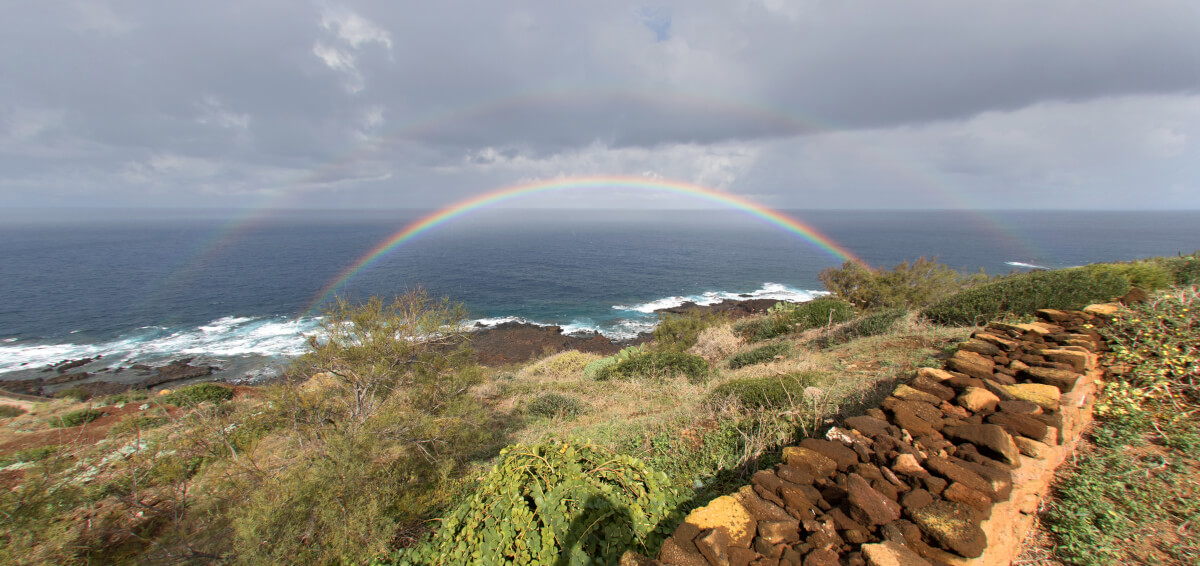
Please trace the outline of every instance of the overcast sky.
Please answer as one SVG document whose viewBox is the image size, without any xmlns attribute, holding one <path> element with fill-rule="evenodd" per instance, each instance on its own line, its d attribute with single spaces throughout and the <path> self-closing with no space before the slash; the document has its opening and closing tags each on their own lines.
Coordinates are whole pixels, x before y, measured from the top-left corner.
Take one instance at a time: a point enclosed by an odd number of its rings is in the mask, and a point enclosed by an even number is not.
<svg viewBox="0 0 1200 566">
<path fill-rule="evenodd" d="M 429 208 L 512 184 L 565 176 L 629 175 L 667 178 L 717 188 L 778 208 L 1200 208 L 1200 2 L 1193 0 L 1117 0 L 965 2 L 961 0 L 698 0 L 651 2 L 444 0 L 435 1 L 159 0 L 10 0 L 0 21 L 0 207 L 254 207 Z M 688 206 L 662 196 L 565 193 L 519 204 L 526 206 Z"/>
</svg>

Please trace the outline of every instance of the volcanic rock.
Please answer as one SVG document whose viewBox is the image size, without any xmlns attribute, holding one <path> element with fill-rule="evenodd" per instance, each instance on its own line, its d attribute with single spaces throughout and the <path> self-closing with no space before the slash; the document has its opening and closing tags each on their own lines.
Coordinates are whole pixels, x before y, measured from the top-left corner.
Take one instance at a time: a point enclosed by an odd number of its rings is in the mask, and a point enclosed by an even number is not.
<svg viewBox="0 0 1200 566">
<path fill-rule="evenodd" d="M 976 558 L 981 556 L 986 546 L 986 536 L 974 518 L 969 508 L 960 503 L 948 501 L 939 501 L 912 512 L 913 520 L 923 532 L 944 548 L 968 558 Z"/>
</svg>

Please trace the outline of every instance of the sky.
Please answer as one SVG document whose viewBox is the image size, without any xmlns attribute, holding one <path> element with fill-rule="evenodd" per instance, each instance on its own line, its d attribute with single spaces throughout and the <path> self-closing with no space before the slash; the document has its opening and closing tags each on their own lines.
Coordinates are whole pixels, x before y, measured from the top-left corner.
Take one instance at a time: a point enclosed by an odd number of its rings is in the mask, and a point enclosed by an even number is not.
<svg viewBox="0 0 1200 566">
<path fill-rule="evenodd" d="M 258 210 L 435 208 L 507 186 L 577 176 L 628 175 L 698 184 L 781 209 L 1200 209 L 1200 3 L 1193 0 L 1095 0 L 967 2 L 960 0 L 699 0 L 647 2 L 444 0 L 440 1 L 154 0 L 12 0 L 0 22 L 0 207 L 130 209 L 188 207 Z M 685 197 L 639 191 L 565 191 L 509 204 L 530 207 L 688 208 Z"/>
</svg>

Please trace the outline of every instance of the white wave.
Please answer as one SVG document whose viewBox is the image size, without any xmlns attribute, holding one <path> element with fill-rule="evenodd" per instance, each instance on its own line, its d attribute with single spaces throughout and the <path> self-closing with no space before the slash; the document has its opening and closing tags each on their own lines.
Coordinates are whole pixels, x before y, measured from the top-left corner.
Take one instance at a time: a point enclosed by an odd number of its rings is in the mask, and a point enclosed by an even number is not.
<svg viewBox="0 0 1200 566">
<path fill-rule="evenodd" d="M 1006 264 L 1012 266 L 1022 268 L 1032 269 L 1039 270 L 1049 270 L 1050 268 L 1033 264 L 1028 263 L 1011 261 L 1007 261 Z"/>
<path fill-rule="evenodd" d="M 767 282 L 760 289 L 746 293 L 739 293 L 723 291 L 712 291 L 690 296 L 673 296 L 631 306 L 623 305 L 615 305 L 611 307 L 616 310 L 631 311 L 649 314 L 659 310 L 678 307 L 690 302 L 702 306 L 712 305 L 728 300 L 772 299 L 781 301 L 798 302 L 808 301 L 828 293 L 824 291 L 795 289 L 781 284 Z"/>
<path fill-rule="evenodd" d="M 0 340 L 0 342 L 7 343 L 12 343 L 18 341 L 18 338 L 6 338 L 2 340 Z"/>
<path fill-rule="evenodd" d="M 553 325 L 534 322 L 532 322 L 522 317 L 510 316 L 505 317 L 496 317 L 476 319 L 467 322 L 468 329 L 475 328 L 479 326 L 490 327 L 508 323 L 527 324 L 538 326 L 551 326 Z"/>
<path fill-rule="evenodd" d="M 255 355 L 272 357 L 279 356 L 296 356 L 304 353 L 306 338 L 318 331 L 319 322 L 312 318 L 292 319 L 281 317 L 226 317 L 195 328 L 171 332 L 159 327 L 146 327 L 133 334 L 124 336 L 108 342 L 92 344 L 77 343 L 0 345 L 0 372 L 40 367 L 68 359 L 78 359 L 100 355 L 116 364 L 163 361 L 181 356 L 205 356 L 215 358 Z"/>
</svg>

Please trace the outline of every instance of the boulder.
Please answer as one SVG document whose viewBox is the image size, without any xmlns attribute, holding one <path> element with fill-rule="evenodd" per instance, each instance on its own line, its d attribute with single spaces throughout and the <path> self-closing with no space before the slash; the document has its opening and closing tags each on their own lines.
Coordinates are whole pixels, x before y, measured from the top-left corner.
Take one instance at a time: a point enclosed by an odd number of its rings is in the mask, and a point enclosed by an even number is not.
<svg viewBox="0 0 1200 566">
<path fill-rule="evenodd" d="M 1014 436 L 1020 435 L 1030 439 L 1041 440 L 1047 436 L 1048 426 L 1043 422 L 1028 415 L 1005 413 L 995 413 L 987 417 L 986 421 L 991 424 L 999 425 Z"/>
<path fill-rule="evenodd" d="M 869 525 L 882 525 L 899 519 L 901 515 L 900 506 L 894 501 L 887 498 L 871 487 L 870 483 L 858 474 L 852 473 L 847 476 L 846 483 L 846 489 L 852 514 L 858 520 Z"/>
<path fill-rule="evenodd" d="M 709 529 L 722 530 L 729 539 L 730 545 L 745 548 L 749 548 L 755 535 L 757 522 L 750 512 L 735 499 L 730 496 L 723 496 L 715 499 L 705 506 L 694 510 L 685 517 L 684 523 L 695 526 L 701 532 Z"/>
<path fill-rule="evenodd" d="M 808 471 L 818 478 L 826 478 L 832 476 L 837 469 L 837 463 L 833 460 L 816 451 L 802 447 L 785 447 L 782 456 L 787 465 Z"/>
<path fill-rule="evenodd" d="M 979 474 L 970 470 L 958 463 L 936 456 L 932 456 L 925 461 L 925 467 L 950 481 L 961 483 L 986 494 L 995 501 L 999 500 L 998 494 L 989 481 Z M 935 492 L 940 494 L 941 490 Z"/>
<path fill-rule="evenodd" d="M 853 450 L 840 443 L 827 440 L 815 439 L 810 438 L 802 441 L 800 446 L 817 452 L 833 460 L 837 463 L 837 469 L 843 471 L 858 463 L 859 459 L 857 453 Z"/>
<path fill-rule="evenodd" d="M 987 543 L 985 534 L 968 507 L 960 503 L 948 501 L 938 501 L 934 503 L 912 512 L 913 520 L 921 530 L 941 547 L 968 558 L 976 558 L 982 555 Z"/>
<path fill-rule="evenodd" d="M 1062 393 L 1060 389 L 1056 386 L 1037 383 L 1022 383 L 1013 385 L 997 385 L 1014 400 L 1028 401 L 1036 404 L 1047 412 L 1058 410 Z"/>
<path fill-rule="evenodd" d="M 1052 362 L 1069 364 L 1076 373 L 1080 373 L 1084 372 L 1089 364 L 1089 357 L 1087 353 L 1071 349 L 1050 349 L 1040 350 L 1039 354 Z M 1073 345 L 1068 348 L 1075 348 Z"/>
<path fill-rule="evenodd" d="M 938 380 L 928 377 L 919 375 L 908 385 L 918 390 L 935 396 L 942 400 L 949 400 L 954 398 L 955 392 L 952 388 L 942 384 L 942 380 Z"/>
<path fill-rule="evenodd" d="M 758 537 L 765 540 L 772 545 L 785 543 L 788 544 L 794 543 L 799 541 L 799 521 L 792 519 L 791 520 L 771 521 L 760 521 L 757 526 Z"/>
<path fill-rule="evenodd" d="M 1013 438 L 1021 454 L 1038 459 L 1050 459 L 1055 453 L 1048 444 L 1028 438 L 1018 436 Z"/>
<path fill-rule="evenodd" d="M 861 550 L 868 566 L 931 566 L 929 562 L 916 553 L 896 541 L 886 541 L 882 543 L 863 545 Z"/>
<path fill-rule="evenodd" d="M 976 353 L 959 350 L 947 362 L 946 366 L 950 369 L 967 375 L 971 377 L 982 379 L 991 378 L 995 367 L 995 362 L 991 359 Z"/>
<path fill-rule="evenodd" d="M 980 425 L 968 425 L 943 428 L 943 434 L 950 438 L 971 443 L 999 457 L 1004 462 L 1015 465 L 1020 465 L 1020 456 L 1019 451 L 1011 437 L 1001 426 L 993 424 L 984 424 Z"/>
<path fill-rule="evenodd" d="M 972 412 L 985 412 L 995 410 L 1000 402 L 999 397 L 983 388 L 977 387 L 969 387 L 957 397 L 956 402 L 961 406 Z"/>
<path fill-rule="evenodd" d="M 939 404 L 942 399 L 930 394 L 913 388 L 907 385 L 901 384 L 893 391 L 892 396 L 902 400 L 911 401 L 918 401 L 928 403 L 935 406 Z"/>
<path fill-rule="evenodd" d="M 792 519 L 785 510 L 781 507 L 763 499 L 756 494 L 751 486 L 747 485 L 739 489 L 732 497 L 745 508 L 749 511 L 752 516 L 761 523 L 763 521 L 786 521 Z"/>
<path fill-rule="evenodd" d="M 855 430 L 868 437 L 872 437 L 886 434 L 889 424 L 887 421 L 868 416 L 857 416 L 845 419 L 845 425 Z"/>
<path fill-rule="evenodd" d="M 1064 369 L 1034 366 L 1026 369 L 1021 372 L 1023 377 L 1036 382 L 1057 387 L 1060 392 L 1067 393 L 1073 391 L 1082 376 L 1075 372 Z"/>
<path fill-rule="evenodd" d="M 730 540 L 725 531 L 717 529 L 711 529 L 704 532 L 693 541 L 702 556 L 712 565 L 726 565 L 730 564 L 729 556 Z"/>
<path fill-rule="evenodd" d="M 923 367 L 917 370 L 917 377 L 919 378 L 923 377 L 939 383 L 951 378 L 955 375 L 942 369 Z"/>
<path fill-rule="evenodd" d="M 1117 315 L 1121 309 L 1121 305 L 1116 303 L 1106 303 L 1102 304 L 1095 304 L 1084 307 L 1083 312 L 1094 315 L 1105 317 L 1112 317 Z"/>
<path fill-rule="evenodd" d="M 928 475 L 928 471 L 922 467 L 914 454 L 899 454 L 896 457 L 891 468 L 894 472 L 910 476 L 919 477 Z"/>
<path fill-rule="evenodd" d="M 1002 351 L 1000 347 L 994 343 L 983 340 L 972 338 L 960 344 L 959 349 L 980 354 L 989 357 L 1000 355 Z"/>
<path fill-rule="evenodd" d="M 995 334 L 983 332 L 977 332 L 972 335 L 975 340 L 987 342 L 995 345 L 1002 350 L 1010 352 L 1018 349 L 1020 343 L 1016 341 Z"/>
</svg>

